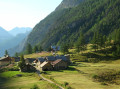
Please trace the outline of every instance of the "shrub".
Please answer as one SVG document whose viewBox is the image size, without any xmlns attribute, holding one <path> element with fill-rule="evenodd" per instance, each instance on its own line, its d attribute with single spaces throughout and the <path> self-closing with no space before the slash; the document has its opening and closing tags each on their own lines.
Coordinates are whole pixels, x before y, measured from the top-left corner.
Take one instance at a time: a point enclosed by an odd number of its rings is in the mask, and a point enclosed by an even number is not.
<svg viewBox="0 0 120 89">
<path fill-rule="evenodd" d="M 92 75 L 92 78 L 97 79 L 98 77 L 98 75 L 94 75 L 96 74 Z"/>
<path fill-rule="evenodd" d="M 30 89 L 39 89 L 39 88 L 36 84 Z"/>
<path fill-rule="evenodd" d="M 99 62 L 99 59 L 93 58 L 88 58 L 88 62 L 96 63 Z"/>
<path fill-rule="evenodd" d="M 102 82 L 101 85 L 109 85 L 104 82 Z"/>
<path fill-rule="evenodd" d="M 108 70 L 103 72 L 96 74 L 98 75 L 93 75 L 92 78 L 100 82 L 104 82 L 105 84 L 105 82 L 110 83 L 117 83 L 116 80 L 119 79 L 120 79 L 120 72 L 118 71 L 112 70 Z"/>
<path fill-rule="evenodd" d="M 66 86 L 70 84 L 68 82 L 64 82 L 64 86 Z"/>
<path fill-rule="evenodd" d="M 19 71 L 19 67 L 14 67 L 12 68 L 7 69 L 10 71 Z"/>
</svg>

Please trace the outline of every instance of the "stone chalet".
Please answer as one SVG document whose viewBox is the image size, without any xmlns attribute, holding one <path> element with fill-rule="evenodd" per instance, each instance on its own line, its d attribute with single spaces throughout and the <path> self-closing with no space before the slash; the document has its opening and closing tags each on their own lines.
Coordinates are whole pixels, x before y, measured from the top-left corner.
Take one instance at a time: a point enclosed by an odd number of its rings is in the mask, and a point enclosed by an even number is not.
<svg viewBox="0 0 120 89">
<path fill-rule="evenodd" d="M 60 46 L 51 46 L 52 51 L 59 51 L 60 50 Z"/>
<path fill-rule="evenodd" d="M 49 71 L 53 70 L 53 67 L 50 62 L 46 61 L 44 61 L 40 66 L 41 70 L 44 71 Z"/>
<path fill-rule="evenodd" d="M 57 70 L 66 69 L 68 68 L 68 66 L 67 62 L 66 62 L 61 59 L 58 59 L 50 64 L 53 66 L 53 70 Z"/>
<path fill-rule="evenodd" d="M 5 57 L 1 57 L 0 60 L 0 66 L 4 66 L 11 63 L 12 61 L 10 57 L 8 56 L 3 56 Z"/>
<path fill-rule="evenodd" d="M 11 59 L 15 62 L 19 62 L 20 61 L 20 57 L 11 57 Z"/>
<path fill-rule="evenodd" d="M 26 57 L 25 62 L 29 64 L 33 64 L 36 59 L 34 58 L 27 58 Z"/>
<path fill-rule="evenodd" d="M 49 70 L 47 71 L 52 70 L 57 70 L 66 69 L 70 63 L 70 58 L 67 54 L 66 56 L 48 56 L 44 58 L 39 58 L 39 60 L 37 64 L 37 67 L 41 69 L 40 70 L 46 71 Z"/>
</svg>

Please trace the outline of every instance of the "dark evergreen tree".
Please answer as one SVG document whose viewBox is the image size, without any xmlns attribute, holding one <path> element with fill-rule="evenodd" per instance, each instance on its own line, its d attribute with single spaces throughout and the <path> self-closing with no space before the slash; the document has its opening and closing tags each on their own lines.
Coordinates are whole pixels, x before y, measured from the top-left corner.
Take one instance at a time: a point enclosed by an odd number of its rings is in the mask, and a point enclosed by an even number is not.
<svg viewBox="0 0 120 89">
<path fill-rule="evenodd" d="M 26 50 L 27 54 L 32 54 L 32 48 L 31 44 L 27 44 Z"/>
<path fill-rule="evenodd" d="M 114 33 L 113 37 L 114 41 L 113 46 L 112 44 L 113 56 L 119 56 L 120 54 L 120 30 L 115 30 Z"/>
<path fill-rule="evenodd" d="M 68 44 L 64 44 L 60 47 L 62 48 L 60 49 L 63 54 L 66 54 L 70 51 L 68 50 L 69 48 Z"/>
<path fill-rule="evenodd" d="M 99 41 L 98 43 L 99 36 L 98 32 L 94 32 L 93 39 L 92 37 L 92 42 L 90 42 L 94 45 L 92 46 L 94 50 L 95 48 L 95 52 L 98 48 Z"/>
<path fill-rule="evenodd" d="M 18 53 L 16 52 L 14 56 L 17 57 L 18 57 Z"/>
<path fill-rule="evenodd" d="M 38 47 L 36 46 L 38 45 L 34 46 L 33 51 L 34 53 L 38 52 Z"/>
<path fill-rule="evenodd" d="M 78 52 L 82 51 L 86 49 L 85 40 L 83 33 L 81 32 L 80 36 L 75 44 L 76 50 L 76 52 L 80 53 Z"/>
<path fill-rule="evenodd" d="M 103 46 L 105 49 L 107 38 L 104 34 L 103 39 Z"/>
<path fill-rule="evenodd" d="M 49 52 L 52 51 L 51 46 L 47 48 L 48 53 Z"/>
<path fill-rule="evenodd" d="M 7 50 L 5 50 L 5 56 L 9 55 Z"/>
<path fill-rule="evenodd" d="M 20 66 L 21 72 L 25 66 L 26 66 L 24 58 L 24 55 L 21 55 L 20 58 L 20 62 L 18 64 L 19 68 Z"/>
<path fill-rule="evenodd" d="M 42 47 L 40 45 L 38 49 L 40 53 L 42 51 L 43 51 Z"/>
</svg>

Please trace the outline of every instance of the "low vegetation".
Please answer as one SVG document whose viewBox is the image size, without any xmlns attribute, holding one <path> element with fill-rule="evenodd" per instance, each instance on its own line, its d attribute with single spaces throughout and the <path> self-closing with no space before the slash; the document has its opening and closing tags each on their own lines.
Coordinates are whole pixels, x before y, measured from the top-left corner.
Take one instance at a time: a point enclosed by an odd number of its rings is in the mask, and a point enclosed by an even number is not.
<svg viewBox="0 0 120 89">
<path fill-rule="evenodd" d="M 45 81 L 38 77 L 39 76 L 35 73 L 25 73 L 17 71 L 5 71 L 7 72 L 2 72 L 0 75 L 0 88 L 3 89 L 47 89 L 49 87 L 51 89 L 60 89 L 58 87 Z"/>
</svg>

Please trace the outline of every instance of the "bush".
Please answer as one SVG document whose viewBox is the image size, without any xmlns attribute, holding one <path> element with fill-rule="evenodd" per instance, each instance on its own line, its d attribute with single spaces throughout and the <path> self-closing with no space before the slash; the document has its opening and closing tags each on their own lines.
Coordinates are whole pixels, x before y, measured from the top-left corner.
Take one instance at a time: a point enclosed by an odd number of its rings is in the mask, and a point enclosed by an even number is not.
<svg viewBox="0 0 120 89">
<path fill-rule="evenodd" d="M 88 58 L 88 62 L 96 63 L 99 62 L 99 59 L 93 58 Z"/>
<path fill-rule="evenodd" d="M 92 74 L 92 78 L 97 79 L 98 77 L 98 76 L 94 74 L 93 76 Z"/>
<path fill-rule="evenodd" d="M 36 84 L 30 89 L 39 89 L 39 88 Z"/>
<path fill-rule="evenodd" d="M 68 82 L 64 82 L 64 86 L 66 86 L 70 84 Z"/>
<path fill-rule="evenodd" d="M 105 71 L 100 73 L 96 75 L 93 75 L 92 78 L 100 82 L 104 82 L 105 84 L 105 82 L 110 83 L 117 83 L 116 80 L 119 79 L 120 79 L 120 72 L 119 71 L 111 70 L 107 70 Z"/>
<path fill-rule="evenodd" d="M 10 71 L 19 71 L 19 67 L 14 67 L 12 68 L 7 69 Z"/>
<path fill-rule="evenodd" d="M 2 68 L 1 70 L 0 68 L 0 73 L 7 71 L 8 71 L 8 68 Z"/>
<path fill-rule="evenodd" d="M 109 85 L 104 82 L 102 82 L 101 85 Z"/>
</svg>

